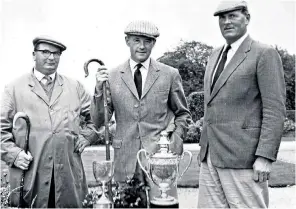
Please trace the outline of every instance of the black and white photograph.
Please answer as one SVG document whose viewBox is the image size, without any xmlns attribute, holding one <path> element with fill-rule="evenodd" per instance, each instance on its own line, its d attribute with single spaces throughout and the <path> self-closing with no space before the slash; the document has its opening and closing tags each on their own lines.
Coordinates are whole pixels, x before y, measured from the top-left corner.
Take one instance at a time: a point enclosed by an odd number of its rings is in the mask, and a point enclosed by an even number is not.
<svg viewBox="0 0 296 209">
<path fill-rule="evenodd" d="M 0 67 L 1 187 L 1 208 L 294 208 L 296 204 L 295 167 L 296 162 L 295 109 L 296 0 L 109 0 L 1 0 L 0 5 Z"/>
</svg>

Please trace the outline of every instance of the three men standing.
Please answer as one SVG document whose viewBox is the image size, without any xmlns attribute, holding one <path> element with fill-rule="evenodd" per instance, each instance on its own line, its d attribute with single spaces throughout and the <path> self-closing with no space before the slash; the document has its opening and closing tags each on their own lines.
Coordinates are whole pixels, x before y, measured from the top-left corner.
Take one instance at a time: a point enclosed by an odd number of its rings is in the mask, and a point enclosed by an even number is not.
<svg viewBox="0 0 296 209">
<path fill-rule="evenodd" d="M 203 208 L 253 207 L 262 208 L 268 207 L 268 181 L 272 164 L 276 159 L 282 135 L 285 113 L 285 85 L 283 69 L 281 60 L 276 50 L 251 39 L 247 31 L 247 27 L 250 21 L 250 15 L 245 1 L 223 1 L 213 15 L 219 17 L 219 24 L 222 35 L 226 41 L 225 45 L 214 50 L 208 61 L 204 80 L 205 110 L 203 131 L 200 141 L 201 150 L 200 155 L 201 164 L 199 190 L 198 207 Z"/>
</svg>

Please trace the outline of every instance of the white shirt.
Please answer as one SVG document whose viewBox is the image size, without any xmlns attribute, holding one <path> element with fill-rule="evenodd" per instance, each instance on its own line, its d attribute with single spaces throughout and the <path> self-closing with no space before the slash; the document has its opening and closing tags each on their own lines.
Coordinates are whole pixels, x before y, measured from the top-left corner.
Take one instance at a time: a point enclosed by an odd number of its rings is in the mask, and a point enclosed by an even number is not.
<svg viewBox="0 0 296 209">
<path fill-rule="evenodd" d="M 225 63 L 224 68 L 225 68 L 232 58 L 236 52 L 239 47 L 248 35 L 248 33 L 245 33 L 243 36 L 229 46 L 231 46 L 231 50 L 230 48 L 227 54 L 227 59 Z M 219 62 L 217 62 L 217 64 L 215 68 L 214 72 L 212 76 L 212 81 L 213 83 L 214 76 L 216 72 L 218 66 L 222 57 L 222 54 L 225 50 L 228 44 L 226 43 L 224 46 L 223 52 L 222 52 L 220 57 L 219 58 Z"/>
<path fill-rule="evenodd" d="M 140 70 L 142 78 L 142 93 L 144 89 L 144 86 L 148 73 L 150 62 L 151 58 L 150 57 L 144 62 L 140 64 L 142 64 L 142 68 L 141 66 Z M 134 79 L 134 74 L 137 68 L 136 65 L 140 63 L 136 63 L 134 60 L 130 59 L 130 66 L 132 73 Z"/>
<path fill-rule="evenodd" d="M 48 80 L 44 78 L 45 76 L 45 75 L 35 69 L 34 68 L 33 73 L 39 82 L 41 81 L 44 85 L 47 81 Z M 51 77 L 52 81 L 55 79 L 56 73 L 55 71 L 55 73 L 48 75 Z"/>
</svg>

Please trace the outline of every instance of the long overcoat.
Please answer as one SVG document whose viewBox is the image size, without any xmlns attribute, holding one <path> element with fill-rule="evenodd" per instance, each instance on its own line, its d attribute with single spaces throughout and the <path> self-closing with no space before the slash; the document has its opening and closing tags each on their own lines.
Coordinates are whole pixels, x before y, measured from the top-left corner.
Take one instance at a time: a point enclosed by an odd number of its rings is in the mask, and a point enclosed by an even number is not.
<svg viewBox="0 0 296 209">
<path fill-rule="evenodd" d="M 25 173 L 24 188 L 25 194 L 24 198 L 29 207 L 34 202 L 33 207 L 43 208 L 47 207 L 51 178 L 54 173 L 55 187 L 55 195 L 56 207 L 81 207 L 87 191 L 86 179 L 80 154 L 74 152 L 74 147 L 75 143 L 79 137 L 84 137 L 91 142 L 96 138 L 89 112 L 90 108 L 90 97 L 79 82 L 70 79 L 64 76 L 57 74 L 50 102 L 44 91 L 36 77 L 31 73 L 21 77 L 7 86 L 4 91 L 1 108 L 1 159 L 9 165 L 10 179 L 10 184 L 12 190 L 20 185 L 21 170 L 13 165 L 18 153 L 23 149 L 25 136 L 26 124 L 24 120 L 19 119 L 14 130 L 12 128 L 13 117 L 19 111 L 24 112 L 28 115 L 31 122 L 31 130 L 29 140 L 29 150 L 33 157 L 29 170 Z M 17 206 L 19 193 L 16 191 L 11 194 L 11 202 L 13 206 Z M 86 125 L 83 127 L 79 125 L 82 118 Z"/>
</svg>

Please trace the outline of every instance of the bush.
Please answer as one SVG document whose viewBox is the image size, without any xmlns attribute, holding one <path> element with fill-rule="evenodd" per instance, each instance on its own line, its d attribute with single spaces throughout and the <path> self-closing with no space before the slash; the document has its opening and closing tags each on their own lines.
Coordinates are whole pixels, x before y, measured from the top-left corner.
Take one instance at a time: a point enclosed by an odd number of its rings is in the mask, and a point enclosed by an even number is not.
<svg viewBox="0 0 296 209">
<path fill-rule="evenodd" d="M 119 183 L 113 181 L 112 184 L 113 185 L 112 192 L 112 199 L 114 203 L 114 208 L 147 208 L 147 198 L 146 194 L 149 189 L 149 187 L 144 185 L 144 183 L 139 181 L 138 179 L 133 178 L 131 179 L 127 179 L 124 184 L 119 185 Z M 93 189 L 90 189 L 90 191 L 86 196 L 83 202 L 83 208 L 92 208 L 95 201 L 99 198 L 100 198 L 102 194 Z"/>
<path fill-rule="evenodd" d="M 204 93 L 202 92 L 192 92 L 187 98 L 188 106 L 190 113 L 191 111 L 192 116 L 192 120 L 195 122 L 199 120 L 199 119 L 203 117 L 204 113 Z"/>
<path fill-rule="evenodd" d="M 295 110 L 287 110 L 286 112 L 287 118 L 295 122 Z"/>
<path fill-rule="evenodd" d="M 283 133 L 285 134 L 292 131 L 295 131 L 295 122 L 293 120 L 286 118 L 284 124 L 284 128 Z"/>
<path fill-rule="evenodd" d="M 186 140 L 185 138 L 184 143 L 199 143 L 200 137 L 201 137 L 203 122 L 203 116 L 201 119 L 195 122 L 191 121 L 193 122 L 190 124 L 189 123 L 189 128 L 188 130 Z"/>
</svg>

